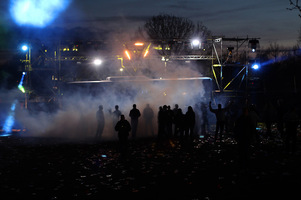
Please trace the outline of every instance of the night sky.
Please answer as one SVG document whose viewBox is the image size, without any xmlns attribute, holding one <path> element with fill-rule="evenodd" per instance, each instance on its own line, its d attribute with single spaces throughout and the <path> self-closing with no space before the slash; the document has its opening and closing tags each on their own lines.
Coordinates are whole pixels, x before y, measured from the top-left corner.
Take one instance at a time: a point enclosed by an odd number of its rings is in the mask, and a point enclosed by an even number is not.
<svg viewBox="0 0 301 200">
<path fill-rule="evenodd" d="M 176 16 L 188 18 L 196 22 L 200 21 L 212 31 L 214 35 L 223 35 L 227 37 L 260 37 L 262 46 L 275 42 L 283 46 L 292 46 L 296 44 L 301 21 L 298 11 L 290 11 L 286 9 L 289 7 L 289 0 L 254 0 L 250 1 L 234 0 L 160 0 L 113 0 L 109 1 L 91 0 L 70 0 L 71 2 L 66 10 L 61 13 L 49 26 L 56 26 L 72 28 L 73 27 L 86 27 L 94 29 L 116 30 L 120 32 L 130 32 L 136 30 L 138 26 L 142 26 L 146 20 L 153 16 L 160 14 L 171 14 Z M 9 26 L 14 24 L 8 11 L 12 0 L 5 0 L 0 2 L 1 15 L 4 16 L 0 22 L 2 26 Z"/>
</svg>

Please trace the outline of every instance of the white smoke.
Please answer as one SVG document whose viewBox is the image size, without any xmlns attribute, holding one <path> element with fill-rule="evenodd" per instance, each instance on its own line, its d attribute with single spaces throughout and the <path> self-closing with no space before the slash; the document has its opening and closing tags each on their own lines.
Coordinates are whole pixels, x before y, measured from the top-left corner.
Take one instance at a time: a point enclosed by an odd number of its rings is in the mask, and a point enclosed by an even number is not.
<svg viewBox="0 0 301 200">
<path fill-rule="evenodd" d="M 97 124 L 96 119 L 96 114 L 99 105 L 103 105 L 105 116 L 105 127 L 102 138 L 106 140 L 111 139 L 116 139 L 117 137 L 109 110 L 114 111 L 115 105 L 119 105 L 120 110 L 125 116 L 128 121 L 130 121 L 129 114 L 133 104 L 136 104 L 142 115 L 145 105 L 149 103 L 155 114 L 153 122 L 155 133 L 157 132 L 157 114 L 159 106 L 169 105 L 173 108 L 175 104 L 178 104 L 185 114 L 188 106 L 193 106 L 197 103 L 200 103 L 205 94 L 205 89 L 201 80 L 195 79 L 180 80 L 176 78 L 165 80 L 159 79 L 152 81 L 133 81 L 102 83 L 98 83 L 93 86 L 86 84 L 71 84 L 68 86 L 74 89 L 71 91 L 65 90 L 61 100 L 59 100 L 60 105 L 60 109 L 55 112 L 50 112 L 40 111 L 30 112 L 24 109 L 17 109 L 16 114 L 16 120 L 25 126 L 27 131 L 25 135 L 30 136 L 65 137 L 66 138 L 93 138 L 96 133 Z M 149 133 L 145 134 L 143 115 L 139 119 L 138 131 L 137 136 L 143 137 L 150 136 Z M 183 68 L 180 76 L 186 75 Z M 194 71 L 194 76 L 199 76 L 198 72 Z M 174 74 L 170 77 L 181 77 Z M 186 70 L 191 74 L 191 69 Z"/>
</svg>

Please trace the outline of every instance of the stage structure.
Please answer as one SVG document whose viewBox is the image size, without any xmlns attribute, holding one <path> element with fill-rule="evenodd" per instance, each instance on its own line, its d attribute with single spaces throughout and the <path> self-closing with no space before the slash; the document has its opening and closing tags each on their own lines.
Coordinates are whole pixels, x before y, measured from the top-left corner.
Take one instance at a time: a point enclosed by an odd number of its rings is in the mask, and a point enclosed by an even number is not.
<svg viewBox="0 0 301 200">
<path fill-rule="evenodd" d="M 235 93 L 237 94 L 248 93 L 249 85 L 248 81 L 253 79 L 250 76 L 250 72 L 251 66 L 257 59 L 257 51 L 259 47 L 259 43 L 258 38 L 242 38 L 236 37 L 232 38 L 220 37 L 213 37 L 211 43 L 212 41 L 212 57 L 213 57 L 211 66 L 213 78 L 216 84 L 216 93 Z"/>
<path fill-rule="evenodd" d="M 156 40 L 146 41 L 138 40 L 128 41 L 123 44 L 124 52 L 120 53 L 117 57 L 121 63 L 121 68 L 125 70 L 128 74 L 127 75 L 135 75 L 148 68 L 153 66 L 155 61 L 156 65 L 160 65 L 159 63 L 161 62 L 165 72 L 168 70 L 167 66 L 172 67 L 174 62 L 189 61 L 209 61 L 213 59 L 213 56 L 207 52 L 211 52 L 208 47 L 207 40 L 205 43 L 201 41 L 196 39 L 192 40 L 174 39 L 167 39 L 163 40 Z M 177 67 L 179 64 L 177 62 Z M 161 75 L 164 76 L 164 74 Z"/>
<path fill-rule="evenodd" d="M 249 73 L 251 65 L 250 60 L 256 61 L 256 57 L 259 46 L 259 38 L 239 38 L 213 37 L 204 41 L 172 39 L 161 41 L 131 41 L 120 44 L 120 52 L 112 51 L 109 46 L 105 41 L 65 41 L 51 42 L 52 46 L 42 45 L 31 45 L 30 52 L 31 59 L 26 58 L 25 67 L 25 71 L 29 72 L 24 85 L 26 89 L 25 97 L 25 104 L 34 99 L 34 101 L 50 101 L 61 95 L 60 88 L 61 83 L 73 81 L 83 81 L 104 80 L 100 79 L 91 78 L 91 74 L 95 76 L 97 70 L 101 70 L 102 67 L 92 65 L 103 65 L 107 66 L 110 63 L 114 63 L 115 74 L 113 76 L 119 75 L 124 76 L 134 76 L 140 72 L 142 66 L 148 63 L 152 63 L 154 59 L 161 61 L 163 67 L 168 65 L 172 68 L 173 62 L 197 62 L 206 63 L 201 67 L 207 67 L 210 74 L 204 75 L 211 77 L 216 86 L 214 90 L 215 93 L 237 92 L 242 93 L 248 90 Z M 81 78 L 76 75 L 86 74 L 85 78 Z M 42 86 L 41 91 L 35 86 Z M 47 95 L 42 94 L 47 90 L 49 91 Z M 29 65 L 27 60 L 31 60 Z M 112 75 L 106 74 L 105 77 Z M 43 100 L 40 99 L 44 95 Z"/>
</svg>

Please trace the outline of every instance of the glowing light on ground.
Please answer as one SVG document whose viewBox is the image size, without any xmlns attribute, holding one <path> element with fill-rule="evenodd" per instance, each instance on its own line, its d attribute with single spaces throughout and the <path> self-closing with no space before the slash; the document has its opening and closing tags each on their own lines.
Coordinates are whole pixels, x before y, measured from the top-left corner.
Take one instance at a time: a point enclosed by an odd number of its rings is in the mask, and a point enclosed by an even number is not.
<svg viewBox="0 0 301 200">
<path fill-rule="evenodd" d="M 17 100 L 14 100 L 11 106 L 7 117 L 4 123 L 3 128 L 4 133 L 1 133 L 0 135 L 1 137 L 5 137 L 10 136 L 13 129 L 12 128 L 15 122 L 15 110 L 17 102 Z M 24 90 L 23 83 L 24 77 L 26 74 L 26 72 L 23 72 L 22 75 L 20 82 L 18 86 L 19 90 L 23 91 L 21 92 L 24 93 L 25 93 L 25 88 Z"/>
<path fill-rule="evenodd" d="M 15 111 L 17 100 L 14 100 L 14 101 L 11 106 L 8 116 L 5 121 L 4 126 L 3 124 L 3 128 L 4 134 L 3 132 L 0 136 L 10 136 L 12 131 L 12 127 L 14 124 L 15 120 L 14 115 L 15 115 Z"/>
<path fill-rule="evenodd" d="M 22 25 L 26 25 L 40 27 L 42 28 L 48 25 L 63 11 L 67 8 L 70 3 L 71 0 L 10 0 L 10 12 L 12 17 L 17 24 Z"/>
</svg>

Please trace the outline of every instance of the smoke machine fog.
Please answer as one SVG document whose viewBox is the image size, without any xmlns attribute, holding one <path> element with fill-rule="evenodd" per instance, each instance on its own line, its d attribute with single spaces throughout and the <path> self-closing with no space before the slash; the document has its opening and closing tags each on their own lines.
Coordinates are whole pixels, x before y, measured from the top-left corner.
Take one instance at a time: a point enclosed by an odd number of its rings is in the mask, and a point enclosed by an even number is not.
<svg viewBox="0 0 301 200">
<path fill-rule="evenodd" d="M 142 115 L 139 120 L 137 137 L 144 137 L 153 136 L 145 127 L 143 111 L 148 103 L 152 109 L 155 115 L 151 122 L 156 134 L 157 126 L 157 115 L 159 106 L 165 105 L 169 105 L 173 108 L 175 104 L 178 104 L 185 114 L 189 105 L 194 106 L 200 103 L 209 93 L 210 89 L 211 79 L 209 78 L 196 77 L 196 78 L 151 79 L 125 80 L 85 81 L 73 82 L 69 83 L 62 89 L 64 94 L 60 102 L 60 109 L 53 113 L 41 112 L 30 113 L 28 110 L 18 110 L 16 113 L 16 119 L 26 126 L 27 131 L 26 136 L 43 136 L 73 138 L 94 138 L 97 129 L 96 114 L 99 105 L 103 105 L 103 111 L 105 115 L 105 126 L 102 138 L 106 140 L 117 139 L 117 134 L 114 129 L 112 115 L 115 105 L 119 105 L 119 110 L 124 114 L 127 120 L 130 121 L 129 113 L 133 104 L 136 104 Z"/>
</svg>

